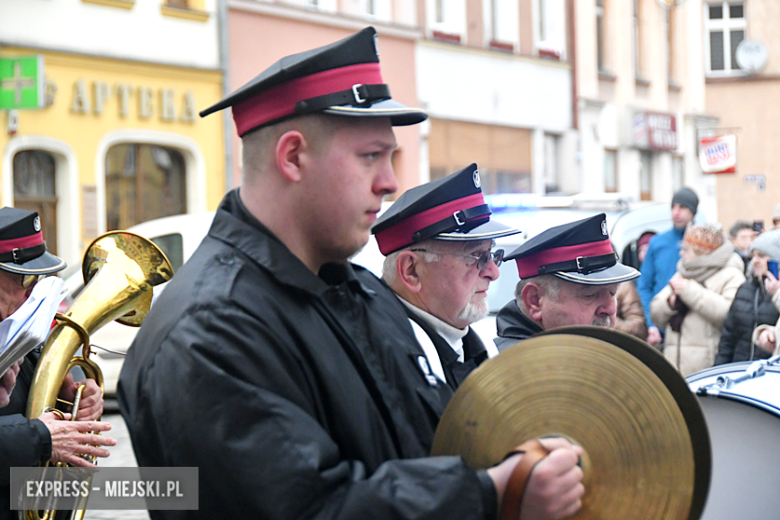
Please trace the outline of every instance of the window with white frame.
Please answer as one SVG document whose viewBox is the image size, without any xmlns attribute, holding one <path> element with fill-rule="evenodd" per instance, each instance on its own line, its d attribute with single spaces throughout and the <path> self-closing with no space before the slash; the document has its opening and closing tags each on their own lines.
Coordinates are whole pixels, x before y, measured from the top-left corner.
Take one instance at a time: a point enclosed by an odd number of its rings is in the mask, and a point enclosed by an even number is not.
<svg viewBox="0 0 780 520">
<path fill-rule="evenodd" d="M 632 22 L 633 44 L 633 52 L 635 71 L 636 78 L 641 78 L 643 69 L 642 40 L 642 0 L 633 0 L 633 13 Z"/>
<path fill-rule="evenodd" d="M 426 20 L 428 20 L 428 33 L 435 38 L 445 39 L 449 41 L 465 43 L 466 37 L 466 0 L 426 0 Z"/>
<path fill-rule="evenodd" d="M 640 200 L 647 201 L 652 200 L 653 184 L 653 156 L 652 152 L 642 151 L 640 153 Z"/>
<path fill-rule="evenodd" d="M 684 156 L 672 156 L 672 176 L 673 192 L 676 192 L 680 189 L 685 185 L 685 179 Z"/>
<path fill-rule="evenodd" d="M 162 146 L 139 143 L 126 143 L 112 146 L 106 154 L 106 178 L 105 182 L 107 230 L 125 229 L 139 223 L 158 218 L 182 213 L 186 213 L 186 164 L 183 154 L 177 149 Z"/>
<path fill-rule="evenodd" d="M 618 192 L 617 156 L 617 150 L 604 149 L 603 165 L 604 181 L 604 191 L 610 193 Z"/>
<path fill-rule="evenodd" d="M 739 43 L 746 38 L 745 2 L 724 1 L 707 3 L 705 7 L 706 32 L 707 72 L 713 75 L 725 75 L 739 72 L 739 67 L 736 60 L 736 50 Z"/>
<path fill-rule="evenodd" d="M 664 6 L 664 23 L 667 43 L 666 48 L 666 55 L 668 78 L 669 83 L 672 83 L 675 75 L 674 72 L 674 24 L 675 20 L 674 15 L 674 9 L 668 6 Z"/>
<path fill-rule="evenodd" d="M 564 0 L 535 0 L 533 7 L 533 15 L 535 20 L 534 29 L 536 45 L 537 49 L 548 51 L 558 57 L 564 58 L 566 38 L 566 12 Z"/>
<path fill-rule="evenodd" d="M 392 17 L 391 0 L 361 0 L 361 10 L 363 14 L 371 18 L 389 22 L 392 21 Z"/>
<path fill-rule="evenodd" d="M 310 9 L 315 10 L 321 11 L 336 12 L 337 8 L 337 0 L 305 0 L 305 6 Z"/>
<path fill-rule="evenodd" d="M 544 134 L 544 179 L 545 189 L 546 193 L 560 191 L 560 166 L 559 162 L 560 152 L 560 137 L 553 134 Z"/>
<path fill-rule="evenodd" d="M 485 44 L 494 47 L 498 44 L 502 44 L 506 46 L 507 50 L 516 50 L 519 45 L 519 6 L 518 2 L 510 0 L 486 0 L 482 2 L 483 8 L 483 16 Z"/>
<path fill-rule="evenodd" d="M 599 71 L 603 71 L 606 69 L 605 48 L 605 35 L 604 12 L 604 0 L 596 0 L 596 7 L 595 11 L 596 17 L 596 27 L 597 61 Z"/>
</svg>

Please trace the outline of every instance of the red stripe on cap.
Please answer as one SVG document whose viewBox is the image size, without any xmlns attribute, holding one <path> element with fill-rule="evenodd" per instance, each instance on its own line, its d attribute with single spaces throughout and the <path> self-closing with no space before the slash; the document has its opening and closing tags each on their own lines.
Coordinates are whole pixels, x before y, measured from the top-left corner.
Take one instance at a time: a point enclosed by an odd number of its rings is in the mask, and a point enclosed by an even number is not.
<svg viewBox="0 0 780 520">
<path fill-rule="evenodd" d="M 569 246 L 564 246 L 540 251 L 528 256 L 516 259 L 519 277 L 522 279 L 539 275 L 539 268 L 545 265 L 574 260 L 578 257 L 593 256 L 608 254 L 613 252 L 609 238 L 601 241 Z"/>
<path fill-rule="evenodd" d="M 440 221 L 452 216 L 455 212 L 479 206 L 485 204 L 482 192 L 453 200 L 420 213 L 411 216 L 386 229 L 376 233 L 376 239 L 380 250 L 383 255 L 414 243 L 412 236 L 416 232 Z"/>
<path fill-rule="evenodd" d="M 265 123 L 290 115 L 294 114 L 296 104 L 300 101 L 328 94 L 350 89 L 355 85 L 362 84 L 383 84 L 379 63 L 363 63 L 329 70 L 292 80 L 273 87 L 258 94 L 234 106 L 232 110 L 238 133 L 241 137 L 245 133 Z"/>
<path fill-rule="evenodd" d="M 32 235 L 12 239 L 0 240 L 0 254 L 9 252 L 15 249 L 21 249 L 39 245 L 43 243 L 43 236 L 42 231 Z"/>
</svg>

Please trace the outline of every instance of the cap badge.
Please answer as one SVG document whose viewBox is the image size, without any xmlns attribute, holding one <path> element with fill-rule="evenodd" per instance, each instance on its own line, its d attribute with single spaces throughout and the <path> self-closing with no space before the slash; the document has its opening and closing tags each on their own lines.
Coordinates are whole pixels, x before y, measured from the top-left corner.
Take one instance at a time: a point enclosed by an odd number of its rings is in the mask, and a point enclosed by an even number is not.
<svg viewBox="0 0 780 520">
<path fill-rule="evenodd" d="M 36 232 L 38 232 L 41 230 L 40 217 L 38 216 L 36 216 L 33 222 L 33 226 Z"/>
<path fill-rule="evenodd" d="M 601 224 L 601 231 L 604 236 L 608 236 L 608 231 L 607 224 L 606 220 L 603 220 Z"/>
<path fill-rule="evenodd" d="M 479 170 L 475 170 L 473 173 L 473 181 L 476 188 L 481 188 L 481 181 L 479 173 Z"/>
<path fill-rule="evenodd" d="M 376 56 L 379 57 L 378 38 L 378 34 L 374 34 L 373 36 L 373 40 Z"/>
</svg>

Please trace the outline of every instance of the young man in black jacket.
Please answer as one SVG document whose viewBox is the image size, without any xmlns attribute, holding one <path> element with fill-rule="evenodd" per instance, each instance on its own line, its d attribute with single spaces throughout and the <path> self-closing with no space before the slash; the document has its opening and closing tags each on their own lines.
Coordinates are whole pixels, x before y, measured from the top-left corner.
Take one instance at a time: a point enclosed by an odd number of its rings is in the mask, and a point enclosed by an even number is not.
<svg viewBox="0 0 780 520">
<path fill-rule="evenodd" d="M 504 488 L 522 456 L 514 456 L 486 471 L 475 471 L 459 457 L 428 457 L 442 408 L 437 380 L 428 378 L 421 360 L 425 359 L 397 298 L 378 278 L 346 261 L 366 243 L 384 196 L 398 189 L 391 162 L 396 143 L 392 126 L 419 123 L 426 114 L 393 101 L 381 78 L 374 30 L 370 27 L 340 42 L 282 59 L 244 87 L 200 115 L 231 107 L 245 155 L 243 185 L 225 196 L 203 243 L 161 294 L 129 352 L 119 379 L 118 396 L 140 466 L 200 467 L 199 511 L 150 511 L 152 518 L 230 518 L 247 516 L 275 520 L 296 518 L 361 519 L 398 518 L 495 519 Z M 521 510 L 510 511 L 515 518 L 553 520 L 574 514 L 580 506 L 582 472 L 577 466 L 579 450 L 559 439 L 529 477 Z"/>
</svg>

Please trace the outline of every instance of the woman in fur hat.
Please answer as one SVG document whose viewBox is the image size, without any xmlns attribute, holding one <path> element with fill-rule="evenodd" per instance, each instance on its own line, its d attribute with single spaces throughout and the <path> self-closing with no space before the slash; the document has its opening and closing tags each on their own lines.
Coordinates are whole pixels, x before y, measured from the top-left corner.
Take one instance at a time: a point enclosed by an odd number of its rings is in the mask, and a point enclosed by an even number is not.
<svg viewBox="0 0 780 520">
<path fill-rule="evenodd" d="M 722 225 L 717 224 L 701 224 L 691 227 L 685 234 L 676 273 L 665 287 L 652 299 L 650 312 L 653 321 L 657 326 L 666 328 L 664 355 L 685 377 L 714 365 L 722 328 L 738 288 L 745 282 L 744 265 L 731 242 L 724 239 Z"/>
</svg>

